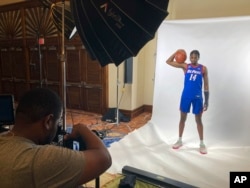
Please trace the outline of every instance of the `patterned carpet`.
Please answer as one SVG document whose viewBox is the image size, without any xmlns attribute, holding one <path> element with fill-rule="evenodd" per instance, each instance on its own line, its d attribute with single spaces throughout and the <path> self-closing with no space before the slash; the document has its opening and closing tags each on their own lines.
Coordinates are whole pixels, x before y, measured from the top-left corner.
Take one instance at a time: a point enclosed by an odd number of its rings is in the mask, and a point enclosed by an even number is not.
<svg viewBox="0 0 250 188">
<path fill-rule="evenodd" d="M 135 129 L 139 129 L 139 128 L 147 123 L 151 118 L 151 113 L 147 112 L 145 112 L 127 122 L 116 122 L 112 123 L 104 121 L 102 121 L 102 115 L 83 111 L 75 110 L 69 110 L 68 109 L 66 118 L 67 126 L 67 127 L 71 127 L 73 125 L 78 123 L 82 123 L 89 127 L 92 130 L 96 131 L 103 140 L 104 144 L 108 147 L 114 142 L 118 141 L 121 139 L 130 132 L 134 131 Z"/>
</svg>

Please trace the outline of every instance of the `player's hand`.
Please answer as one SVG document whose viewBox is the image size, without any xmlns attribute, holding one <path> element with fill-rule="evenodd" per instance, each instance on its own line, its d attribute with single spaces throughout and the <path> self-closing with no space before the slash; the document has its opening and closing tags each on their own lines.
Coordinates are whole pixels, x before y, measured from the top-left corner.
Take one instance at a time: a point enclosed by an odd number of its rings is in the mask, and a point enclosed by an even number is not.
<svg viewBox="0 0 250 188">
<path fill-rule="evenodd" d="M 204 102 L 203 111 L 207 111 L 208 107 L 208 105 L 209 104 L 205 103 Z"/>
</svg>

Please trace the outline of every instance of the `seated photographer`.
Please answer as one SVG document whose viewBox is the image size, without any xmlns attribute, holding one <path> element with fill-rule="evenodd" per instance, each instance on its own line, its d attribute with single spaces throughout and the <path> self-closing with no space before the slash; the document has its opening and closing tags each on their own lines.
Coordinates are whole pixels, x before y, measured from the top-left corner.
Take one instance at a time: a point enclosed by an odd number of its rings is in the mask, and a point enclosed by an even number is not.
<svg viewBox="0 0 250 188">
<path fill-rule="evenodd" d="M 41 88 L 29 90 L 21 99 L 16 109 L 16 113 L 15 124 L 13 129 L 0 136 L 0 187 L 9 188 L 24 188 L 43 188 L 48 187 L 59 188 L 72 188 L 77 187 L 87 182 L 96 178 L 108 169 L 112 163 L 110 154 L 100 138 L 86 126 L 81 124 L 74 125 L 71 134 L 65 135 L 65 139 L 75 139 L 81 137 L 85 145 L 85 151 L 76 151 L 71 149 L 50 144 L 56 134 L 62 115 L 62 103 L 58 95 L 49 89 Z"/>
</svg>

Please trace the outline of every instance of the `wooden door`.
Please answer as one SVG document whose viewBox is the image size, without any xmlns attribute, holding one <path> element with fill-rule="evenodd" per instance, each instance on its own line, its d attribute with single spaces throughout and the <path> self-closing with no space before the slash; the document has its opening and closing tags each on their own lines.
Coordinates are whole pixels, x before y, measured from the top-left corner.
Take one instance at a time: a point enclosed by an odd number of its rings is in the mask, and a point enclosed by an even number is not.
<svg viewBox="0 0 250 188">
<path fill-rule="evenodd" d="M 70 108 L 79 109 L 90 112 L 104 113 L 107 108 L 107 82 L 106 78 L 107 74 L 107 67 L 101 67 L 97 61 L 93 61 L 89 56 L 86 50 L 81 48 L 73 48 L 71 49 L 67 49 L 66 52 L 67 59 L 66 66 L 66 70 L 67 76 L 66 74 L 67 87 L 66 91 L 67 101 L 67 107 Z"/>
<path fill-rule="evenodd" d="M 2 85 L 1 90 L 2 88 L 2 93 L 6 93 L 13 94 L 15 99 L 15 100 L 19 100 L 22 95 L 26 90 L 27 92 L 26 75 L 26 66 L 24 62 L 25 57 L 23 51 L 23 49 L 19 47 L 14 47 L 10 48 L 2 48 L 1 51 L 1 67 L 0 65 L 1 73 L 1 79 Z"/>
<path fill-rule="evenodd" d="M 40 87 L 47 87 L 55 91 L 61 96 L 63 84 L 62 79 L 62 63 L 59 58 L 62 45 L 61 35 L 55 26 L 51 18 L 51 14 L 50 9 L 45 8 L 37 1 L 30 1 L 32 2 L 22 3 L 20 7 L 16 5 L 12 8 L 11 6 L 0 8 L 0 93 L 13 93 L 17 102 L 23 92 L 31 88 Z M 65 40 L 66 87 L 67 108 L 78 109 L 103 114 L 108 108 L 108 67 L 101 67 L 97 61 L 93 61 L 89 56 L 81 41 L 77 35 L 70 40 Z M 39 46 L 37 38 L 42 36 L 45 40 L 45 43 Z"/>
</svg>

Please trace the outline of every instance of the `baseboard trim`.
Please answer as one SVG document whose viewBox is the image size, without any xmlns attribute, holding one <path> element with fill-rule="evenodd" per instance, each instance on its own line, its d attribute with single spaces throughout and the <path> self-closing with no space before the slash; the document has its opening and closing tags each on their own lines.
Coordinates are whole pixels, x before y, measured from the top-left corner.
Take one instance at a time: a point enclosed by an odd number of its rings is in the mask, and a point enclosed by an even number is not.
<svg viewBox="0 0 250 188">
<path fill-rule="evenodd" d="M 151 105 L 144 105 L 142 106 L 137 108 L 133 110 L 132 111 L 128 110 L 119 109 L 120 112 L 124 115 L 130 118 L 133 118 L 139 115 L 144 112 L 147 112 L 152 113 L 153 106 Z"/>
</svg>

